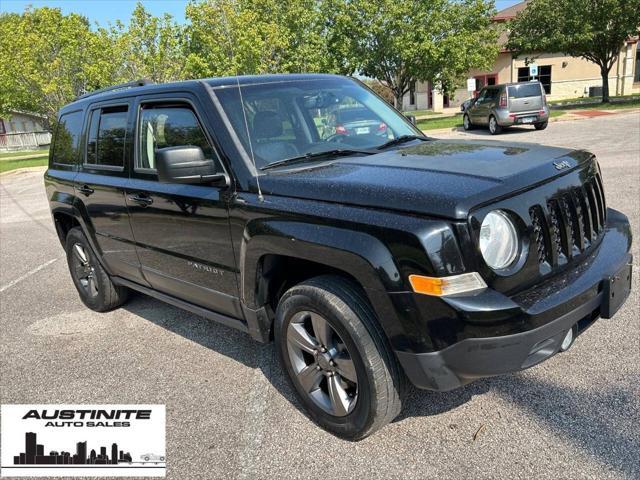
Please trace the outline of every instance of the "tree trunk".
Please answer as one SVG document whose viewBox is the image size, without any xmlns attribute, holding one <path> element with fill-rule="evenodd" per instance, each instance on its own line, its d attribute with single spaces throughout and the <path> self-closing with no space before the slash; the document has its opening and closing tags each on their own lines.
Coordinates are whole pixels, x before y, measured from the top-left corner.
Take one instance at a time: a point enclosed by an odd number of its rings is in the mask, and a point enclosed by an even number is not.
<svg viewBox="0 0 640 480">
<path fill-rule="evenodd" d="M 402 111 L 403 103 L 403 94 L 399 94 L 398 92 L 394 92 L 395 100 L 395 107 L 400 111 Z"/>
<path fill-rule="evenodd" d="M 608 103 L 609 101 L 609 80 L 608 78 L 609 70 L 604 67 L 601 67 L 602 87 L 602 103 Z"/>
</svg>

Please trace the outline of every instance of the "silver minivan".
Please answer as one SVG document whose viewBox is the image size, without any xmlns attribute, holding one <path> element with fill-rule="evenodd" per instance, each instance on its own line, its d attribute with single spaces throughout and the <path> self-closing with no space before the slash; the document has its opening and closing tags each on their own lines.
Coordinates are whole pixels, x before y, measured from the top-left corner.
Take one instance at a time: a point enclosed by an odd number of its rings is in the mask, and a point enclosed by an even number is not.
<svg viewBox="0 0 640 480">
<path fill-rule="evenodd" d="M 504 127 L 516 125 L 533 125 L 536 130 L 542 130 L 547 127 L 549 116 L 549 111 L 543 86 L 539 81 L 493 85 L 484 87 L 466 110 L 463 119 L 464 130 L 470 130 L 477 126 L 488 126 L 490 133 L 494 135 L 500 133 Z"/>
</svg>

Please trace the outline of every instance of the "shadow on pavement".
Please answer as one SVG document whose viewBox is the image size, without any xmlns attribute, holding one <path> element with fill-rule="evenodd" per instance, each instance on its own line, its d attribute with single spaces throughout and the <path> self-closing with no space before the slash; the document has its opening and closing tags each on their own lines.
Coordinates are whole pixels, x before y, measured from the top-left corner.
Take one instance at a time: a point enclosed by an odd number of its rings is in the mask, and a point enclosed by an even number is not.
<svg viewBox="0 0 640 480">
<path fill-rule="evenodd" d="M 612 468 L 632 478 L 640 478 L 640 463 L 637 456 L 640 451 L 640 436 L 637 429 L 638 423 L 628 422 L 636 428 L 627 429 L 618 419 L 628 415 L 637 415 L 637 400 L 632 393 L 633 389 L 583 393 L 572 389 L 536 379 L 529 375 L 525 377 L 516 374 L 479 380 L 453 391 L 440 393 L 418 390 L 410 385 L 402 412 L 395 422 L 414 417 L 438 415 L 456 408 L 471 400 L 474 396 L 493 391 L 532 415 L 555 433 Z M 267 379 L 287 401 L 300 410 L 301 405 L 279 364 L 273 344 L 262 345 L 254 341 L 246 334 L 189 313 L 146 296 L 136 293 L 124 307 L 128 311 L 185 338 L 254 369 L 259 368 Z M 602 412 L 613 408 L 617 413 L 616 417 L 606 416 Z"/>
<path fill-rule="evenodd" d="M 497 381 L 493 378 L 488 387 L 497 392 L 504 398 L 526 410 L 544 424 L 558 436 L 578 447 L 604 464 L 631 478 L 640 478 L 640 433 L 638 429 L 638 402 L 630 380 L 628 389 L 613 388 L 602 390 L 591 389 L 588 393 L 527 376 L 512 375 Z M 615 409 L 616 416 L 608 414 Z"/>
</svg>

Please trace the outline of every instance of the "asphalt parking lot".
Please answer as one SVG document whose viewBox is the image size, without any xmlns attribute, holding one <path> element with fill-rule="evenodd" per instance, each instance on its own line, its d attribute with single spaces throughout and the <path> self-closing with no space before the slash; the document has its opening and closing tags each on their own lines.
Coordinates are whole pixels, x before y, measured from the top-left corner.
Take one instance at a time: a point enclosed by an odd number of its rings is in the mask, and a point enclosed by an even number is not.
<svg viewBox="0 0 640 480">
<path fill-rule="evenodd" d="M 68 273 L 63 251 L 55 235 L 42 182 L 42 172 L 17 173 L 0 177 L 0 403 L 158 403 L 167 405 L 168 478 L 564 478 L 640 478 L 640 332 L 638 252 L 640 216 L 640 113 L 634 112 L 550 124 L 546 131 L 517 128 L 493 138 L 486 131 L 450 132 L 438 137 L 481 138 L 491 141 L 534 142 L 589 149 L 599 156 L 609 205 L 629 215 L 634 230 L 635 286 L 627 303 L 614 319 L 598 321 L 569 351 L 525 372 L 476 382 L 447 394 L 411 390 L 401 417 L 379 433 L 358 443 L 344 442 L 319 429 L 305 416 L 280 370 L 272 346 L 260 346 L 245 335 L 141 295 L 135 295 L 123 308 L 106 314 L 92 313 L 81 304 Z"/>
</svg>

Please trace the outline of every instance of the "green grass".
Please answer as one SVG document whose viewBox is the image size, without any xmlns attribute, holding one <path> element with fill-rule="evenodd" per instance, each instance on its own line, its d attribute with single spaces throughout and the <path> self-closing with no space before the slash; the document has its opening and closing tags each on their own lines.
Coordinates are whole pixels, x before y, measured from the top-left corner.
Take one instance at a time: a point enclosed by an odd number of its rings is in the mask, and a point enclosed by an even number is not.
<svg viewBox="0 0 640 480">
<path fill-rule="evenodd" d="M 404 116 L 405 115 L 412 115 L 416 117 L 425 116 L 437 115 L 441 115 L 441 113 L 439 112 L 435 112 L 431 110 L 410 110 L 408 111 L 403 111 Z"/>
<path fill-rule="evenodd" d="M 566 114 L 568 112 L 561 110 L 550 110 L 550 117 L 552 118 L 561 116 Z"/>
<path fill-rule="evenodd" d="M 48 163 L 48 153 L 38 157 L 20 160 L 0 160 L 0 173 L 26 167 L 46 166 Z"/>
<path fill-rule="evenodd" d="M 586 104 L 577 106 L 569 107 L 562 107 L 569 109 L 581 109 L 604 110 L 610 110 L 627 109 L 636 108 L 640 107 L 640 97 L 627 101 L 623 102 Z"/>
<path fill-rule="evenodd" d="M 432 130 L 437 129 L 452 128 L 462 126 L 462 115 L 456 114 L 455 116 L 451 116 L 439 118 L 430 119 L 422 120 L 417 123 L 417 127 L 422 130 Z"/>
<path fill-rule="evenodd" d="M 18 151 L 0 152 L 0 160 L 7 158 L 27 156 L 34 155 L 39 155 L 44 154 L 48 155 L 48 149 L 44 150 L 24 150 Z"/>
<path fill-rule="evenodd" d="M 594 106 L 603 105 L 601 102 L 601 97 L 580 97 L 578 98 L 555 100 L 551 100 L 547 103 L 553 108 L 577 108 L 581 106 Z M 640 99 L 640 94 L 630 94 L 632 95 L 618 96 L 610 96 L 610 101 L 607 105 L 611 104 L 612 102 L 617 105 L 627 105 L 630 103 L 634 103 Z"/>
</svg>

